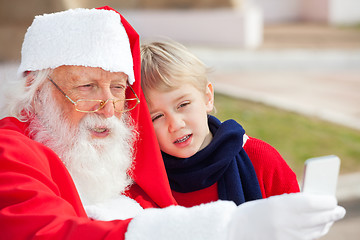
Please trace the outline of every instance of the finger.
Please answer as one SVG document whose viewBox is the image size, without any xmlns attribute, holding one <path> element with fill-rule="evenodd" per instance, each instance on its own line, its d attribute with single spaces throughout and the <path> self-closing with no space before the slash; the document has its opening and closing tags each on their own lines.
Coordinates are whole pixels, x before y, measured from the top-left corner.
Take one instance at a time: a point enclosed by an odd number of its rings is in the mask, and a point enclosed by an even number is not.
<svg viewBox="0 0 360 240">
<path fill-rule="evenodd" d="M 330 229 L 334 223 L 335 222 L 329 222 L 331 223 L 327 223 L 324 227 L 321 233 L 321 236 L 323 236 L 327 234 L 330 230 Z"/>
<path fill-rule="evenodd" d="M 322 237 L 326 235 L 329 231 L 334 222 L 332 222 L 324 225 L 316 226 L 310 228 L 302 229 L 301 234 L 301 235 L 303 238 L 304 239 L 317 239 Z"/>
<path fill-rule="evenodd" d="M 346 215 L 346 210 L 345 208 L 341 206 L 337 206 L 334 211 L 335 215 L 334 214 L 334 219 L 332 220 L 337 221 L 341 219 L 345 217 L 344 216 Z"/>
<path fill-rule="evenodd" d="M 337 205 L 337 200 L 334 196 L 326 195 L 319 195 L 313 194 L 301 193 L 294 203 L 295 204 L 297 204 L 297 209 L 301 212 L 309 212 L 320 211 L 318 212 L 334 209 Z"/>
<path fill-rule="evenodd" d="M 307 213 L 303 214 L 303 219 L 307 220 L 301 223 L 303 224 L 298 224 L 300 225 L 304 228 L 308 228 L 310 229 L 314 227 L 320 226 L 322 230 L 324 225 L 337 221 L 341 219 L 345 216 L 346 212 L 346 211 L 343 207 L 339 206 L 338 206 L 333 209 L 334 210 L 318 212 L 310 214 Z"/>
</svg>

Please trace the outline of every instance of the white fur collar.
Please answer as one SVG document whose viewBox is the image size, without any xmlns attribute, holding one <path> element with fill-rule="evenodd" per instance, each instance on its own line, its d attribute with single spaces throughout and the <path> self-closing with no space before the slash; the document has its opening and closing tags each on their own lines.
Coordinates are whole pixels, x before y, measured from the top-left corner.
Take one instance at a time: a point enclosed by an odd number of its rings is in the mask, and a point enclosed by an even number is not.
<svg viewBox="0 0 360 240">
<path fill-rule="evenodd" d="M 85 210 L 87 214 L 90 218 L 98 220 L 109 221 L 118 219 L 123 220 L 135 217 L 143 211 L 143 208 L 134 200 L 128 197 L 121 195 L 117 197 L 109 200 L 105 202 L 85 206 Z"/>
</svg>

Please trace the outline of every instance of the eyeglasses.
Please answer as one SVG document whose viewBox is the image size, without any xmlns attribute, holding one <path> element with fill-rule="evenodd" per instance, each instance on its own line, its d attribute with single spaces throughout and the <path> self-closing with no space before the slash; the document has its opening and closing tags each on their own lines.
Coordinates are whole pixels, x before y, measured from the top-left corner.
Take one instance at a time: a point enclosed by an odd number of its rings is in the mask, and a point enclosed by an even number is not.
<svg viewBox="0 0 360 240">
<path fill-rule="evenodd" d="M 140 102 L 139 98 L 138 97 L 130 85 L 128 85 L 128 86 L 132 92 L 134 94 L 135 98 L 122 99 L 114 99 L 100 100 L 84 99 L 80 99 L 76 101 L 73 101 L 48 75 L 48 78 L 53 85 L 75 106 L 75 110 L 79 112 L 87 113 L 91 113 L 96 112 L 103 108 L 109 101 L 113 101 L 114 110 L 115 112 L 122 113 L 130 111 L 134 109 Z"/>
</svg>

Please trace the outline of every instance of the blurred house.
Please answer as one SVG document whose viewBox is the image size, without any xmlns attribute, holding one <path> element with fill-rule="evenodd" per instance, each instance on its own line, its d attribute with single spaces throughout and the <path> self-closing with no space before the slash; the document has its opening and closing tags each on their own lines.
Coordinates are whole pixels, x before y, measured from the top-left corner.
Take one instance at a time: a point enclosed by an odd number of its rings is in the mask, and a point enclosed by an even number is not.
<svg viewBox="0 0 360 240">
<path fill-rule="evenodd" d="M 360 23 L 360 1 L 356 0 L 251 0 L 254 2 L 263 10 L 265 24 L 266 23 L 298 21 L 305 21 L 325 23 L 335 25 L 351 25 Z"/>
</svg>

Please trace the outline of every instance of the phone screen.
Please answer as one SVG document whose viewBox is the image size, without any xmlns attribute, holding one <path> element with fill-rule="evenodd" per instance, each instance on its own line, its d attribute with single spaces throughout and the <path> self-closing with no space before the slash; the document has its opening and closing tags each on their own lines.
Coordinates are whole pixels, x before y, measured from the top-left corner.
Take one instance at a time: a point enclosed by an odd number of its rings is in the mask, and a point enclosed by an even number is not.
<svg viewBox="0 0 360 240">
<path fill-rule="evenodd" d="M 330 155 L 328 156 L 318 157 L 309 159 L 305 161 L 304 175 L 301 189 L 303 193 L 304 192 L 315 194 L 335 195 L 336 193 L 337 182 L 340 168 L 340 158 L 334 155 Z"/>
</svg>

